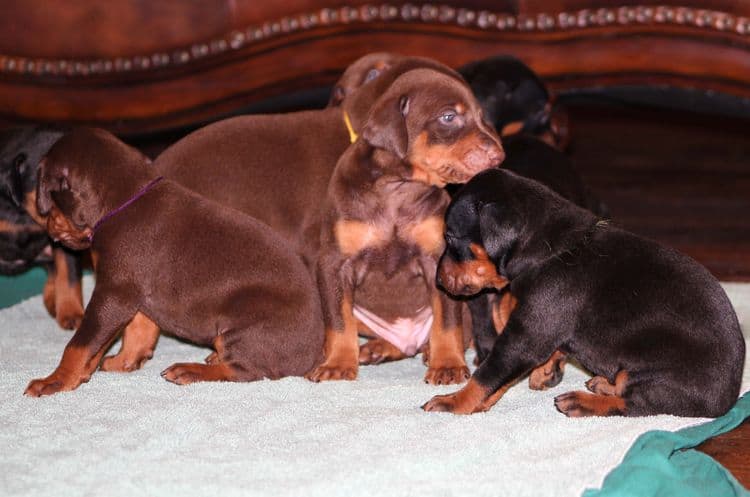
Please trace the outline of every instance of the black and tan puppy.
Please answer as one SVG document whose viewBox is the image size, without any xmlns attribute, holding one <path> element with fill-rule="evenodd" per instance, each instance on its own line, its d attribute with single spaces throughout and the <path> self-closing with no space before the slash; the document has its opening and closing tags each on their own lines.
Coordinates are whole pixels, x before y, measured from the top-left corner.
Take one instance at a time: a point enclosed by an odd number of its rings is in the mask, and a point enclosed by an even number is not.
<svg viewBox="0 0 750 497">
<path fill-rule="evenodd" d="M 590 392 L 570 392 L 555 397 L 556 408 L 568 416 L 614 415 L 637 416 L 663 413 L 683 416 L 712 417 L 724 414 L 737 399 L 741 381 L 745 347 L 737 317 L 722 287 L 707 270 L 686 256 L 618 228 L 558 196 L 540 184 L 500 169 L 479 174 L 455 197 L 446 215 L 446 249 L 437 272 L 443 286 L 456 295 L 467 295 L 508 280 L 517 303 L 501 335 L 466 387 L 454 394 L 437 396 L 423 406 L 425 410 L 470 413 L 488 410 L 513 383 L 555 354 L 570 355 L 595 376 L 585 384 Z M 480 263 L 485 269 L 485 278 L 464 279 L 466 270 Z"/>
<path fill-rule="evenodd" d="M 44 287 L 43 300 L 48 311 L 63 329 L 75 329 L 83 316 L 80 257 L 52 242 L 44 229 L 44 220 L 39 216 L 36 206 L 36 185 L 39 162 L 49 149 L 64 133 L 63 129 L 41 126 L 26 126 L 5 129 L 0 132 L 0 274 L 9 275 L 19 274 L 35 266 L 44 266 L 48 273 L 48 278 Z"/>
<path fill-rule="evenodd" d="M 431 325 L 427 322 L 419 336 L 395 333 L 388 341 L 398 345 L 403 354 L 414 355 L 429 337 L 430 361 L 425 380 L 435 384 L 463 382 L 469 375 L 463 355 L 460 303 L 450 299 L 435 287 L 434 277 L 438 259 L 443 249 L 443 216 L 450 197 L 443 188 L 447 183 L 463 183 L 478 172 L 500 164 L 504 155 L 498 137 L 483 121 L 481 110 L 469 89 L 453 77 L 430 69 L 416 69 L 402 74 L 373 105 L 360 137 L 339 159 L 330 182 L 323 210 L 320 235 L 321 246 L 315 260 L 326 329 L 326 360 L 307 377 L 313 380 L 354 379 L 358 368 L 358 322 L 366 321 L 361 312 L 357 314 L 357 304 L 369 305 L 367 288 L 375 283 L 380 288 L 381 282 L 400 281 L 395 287 L 402 301 L 403 319 L 415 319 L 426 309 L 431 311 Z"/>
<path fill-rule="evenodd" d="M 590 211 L 601 218 L 609 218 L 609 212 L 606 206 L 591 193 L 567 156 L 556 148 L 541 140 L 529 135 L 519 134 L 504 140 L 506 158 L 502 167 L 523 177 L 537 181 L 571 202 Z M 500 291 L 489 289 L 467 300 L 472 316 L 472 335 L 477 356 L 477 364 L 483 360 L 492 348 L 497 334 L 502 332 L 510 314 L 517 302 L 506 285 Z M 563 364 L 556 355 L 555 360 L 533 372 L 530 378 L 530 386 L 534 389 L 543 389 L 555 386 L 562 378 L 560 368 Z M 473 272 L 464 273 L 462 278 L 470 278 L 476 276 L 476 271 L 482 272 L 484 265 L 478 264 Z M 549 372 L 545 375 L 541 373 L 545 370 Z"/>
<path fill-rule="evenodd" d="M 544 83 L 534 71 L 519 59 L 510 55 L 499 55 L 472 62 L 461 67 L 458 71 L 464 77 L 481 104 L 487 120 L 494 125 L 500 136 L 504 138 L 518 134 L 535 136 L 563 150 L 568 143 L 568 125 L 567 114 L 560 109 L 553 106 L 552 98 Z"/>
<path fill-rule="evenodd" d="M 41 166 L 37 200 L 40 213 L 47 216 L 49 234 L 74 249 L 90 248 L 97 253 L 96 284 L 82 322 L 64 352 L 60 365 L 49 377 L 30 382 L 25 394 L 39 396 L 73 389 L 88 380 L 105 351 L 125 325 L 137 316 L 144 316 L 175 336 L 215 349 L 205 364 L 175 364 L 162 373 L 167 380 L 180 384 L 202 381 L 245 381 L 304 374 L 320 359 L 324 339 L 319 300 L 309 273 L 296 254 L 264 224 L 205 199 L 168 180 L 158 178 L 145 157 L 102 130 L 82 129 L 69 133 L 52 147 Z"/>
</svg>

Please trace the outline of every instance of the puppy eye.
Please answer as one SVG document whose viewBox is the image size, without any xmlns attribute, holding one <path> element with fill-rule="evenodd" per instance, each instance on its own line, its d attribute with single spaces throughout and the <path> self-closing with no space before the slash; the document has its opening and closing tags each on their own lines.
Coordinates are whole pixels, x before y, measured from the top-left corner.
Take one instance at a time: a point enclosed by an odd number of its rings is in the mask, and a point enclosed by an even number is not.
<svg viewBox="0 0 750 497">
<path fill-rule="evenodd" d="M 25 161 L 26 161 L 27 157 L 25 153 L 21 153 L 15 157 L 13 161 L 13 166 L 16 168 L 20 167 Z"/>
<path fill-rule="evenodd" d="M 453 111 L 446 111 L 439 117 L 439 121 L 444 124 L 450 124 L 454 121 L 456 117 L 456 113 Z"/>
<path fill-rule="evenodd" d="M 380 71 L 378 69 L 374 68 L 370 70 L 369 70 L 366 75 L 363 83 L 367 83 L 375 79 L 380 75 Z"/>
</svg>

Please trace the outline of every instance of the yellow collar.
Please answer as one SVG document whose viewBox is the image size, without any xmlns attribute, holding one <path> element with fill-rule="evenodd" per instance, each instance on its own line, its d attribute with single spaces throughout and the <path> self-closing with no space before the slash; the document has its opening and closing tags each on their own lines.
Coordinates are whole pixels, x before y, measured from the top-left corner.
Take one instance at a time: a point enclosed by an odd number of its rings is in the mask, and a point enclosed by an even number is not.
<svg viewBox="0 0 750 497">
<path fill-rule="evenodd" d="M 343 110 L 343 116 L 344 122 L 348 131 L 350 139 L 350 143 L 353 143 L 357 141 L 358 137 L 358 135 L 354 130 L 347 112 Z"/>
</svg>

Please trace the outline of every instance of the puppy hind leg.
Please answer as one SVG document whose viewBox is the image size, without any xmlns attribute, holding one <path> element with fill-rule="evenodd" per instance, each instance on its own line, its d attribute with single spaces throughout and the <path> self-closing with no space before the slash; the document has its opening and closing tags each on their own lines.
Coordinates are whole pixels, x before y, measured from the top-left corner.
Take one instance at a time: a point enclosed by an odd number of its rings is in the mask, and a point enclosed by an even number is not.
<svg viewBox="0 0 750 497">
<path fill-rule="evenodd" d="M 206 363 L 176 363 L 161 372 L 161 376 L 168 381 L 181 385 L 206 381 L 249 381 L 260 378 L 260 376 L 249 378 L 243 374 L 242 369 L 235 366 L 227 353 L 225 345 L 225 335 L 235 335 L 235 331 L 229 331 L 218 336 L 213 343 L 215 351 L 207 357 Z"/>
<path fill-rule="evenodd" d="M 629 375 L 627 371 L 621 370 L 616 375 L 613 383 L 603 376 L 595 376 L 586 382 L 586 386 L 592 393 L 576 391 L 563 394 L 556 397 L 554 402 L 557 410 L 569 417 L 628 415 L 628 404 L 625 397 L 629 384 Z"/>
<path fill-rule="evenodd" d="M 139 311 L 123 331 L 121 350 L 116 355 L 105 357 L 100 368 L 102 371 L 115 372 L 131 372 L 140 369 L 147 361 L 153 357 L 153 352 L 159 337 L 160 327 Z"/>
</svg>

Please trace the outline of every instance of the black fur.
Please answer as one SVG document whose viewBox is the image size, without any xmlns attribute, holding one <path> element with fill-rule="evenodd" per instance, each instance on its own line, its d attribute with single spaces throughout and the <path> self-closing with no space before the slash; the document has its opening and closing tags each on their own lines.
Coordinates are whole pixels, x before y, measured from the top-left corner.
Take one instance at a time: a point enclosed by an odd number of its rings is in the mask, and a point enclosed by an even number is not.
<svg viewBox="0 0 750 497">
<path fill-rule="evenodd" d="M 51 243 L 46 233 L 29 214 L 24 203 L 27 195 L 34 191 L 36 187 L 38 166 L 41 159 L 64 132 L 52 128 L 28 126 L 24 127 L 6 129 L 0 132 L 0 219 L 3 223 L 3 227 L 0 231 L 0 274 L 8 275 L 19 274 L 36 265 L 50 262 L 44 249 Z"/>
<path fill-rule="evenodd" d="M 550 130 L 549 94 L 544 84 L 532 70 L 517 58 L 507 55 L 501 55 L 480 60 L 461 67 L 458 72 L 465 78 L 481 105 L 486 118 L 500 133 L 507 124 L 518 121 L 523 122 L 522 131 L 529 134 L 538 135 Z"/>
<path fill-rule="evenodd" d="M 446 214 L 446 250 L 442 257 L 460 260 L 471 242 L 484 247 L 499 274 L 510 280 L 510 290 L 519 303 L 485 361 L 477 369 L 473 378 L 491 393 L 523 376 L 558 350 L 577 360 L 584 368 L 613 382 L 618 371 L 626 371 L 628 376 L 622 395 L 624 410 L 610 413 L 632 416 L 664 413 L 685 416 L 721 416 L 738 398 L 746 347 L 734 309 L 717 280 L 700 264 L 680 253 L 616 227 L 568 201 L 538 183 L 504 170 L 490 170 L 475 176 L 454 198 Z"/>
</svg>

